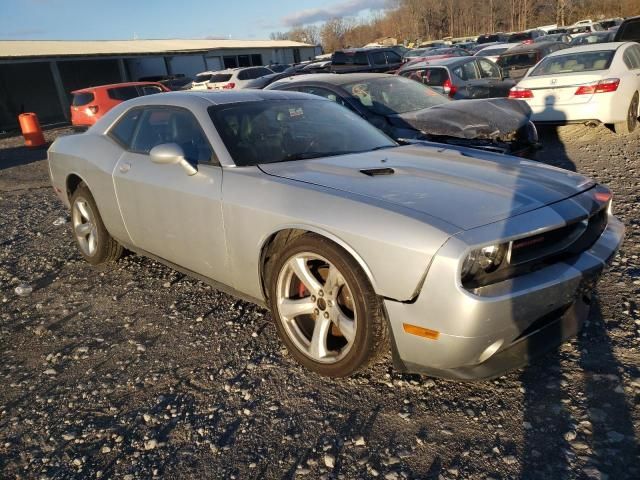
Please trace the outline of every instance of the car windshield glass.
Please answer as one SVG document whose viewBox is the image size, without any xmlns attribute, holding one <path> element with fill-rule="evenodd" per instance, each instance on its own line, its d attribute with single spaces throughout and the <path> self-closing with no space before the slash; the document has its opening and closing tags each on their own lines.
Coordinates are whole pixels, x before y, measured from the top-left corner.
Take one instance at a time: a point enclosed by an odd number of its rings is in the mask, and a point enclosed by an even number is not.
<svg viewBox="0 0 640 480">
<path fill-rule="evenodd" d="M 351 95 L 360 101 L 364 107 L 380 115 L 400 114 L 432 107 L 441 104 L 449 102 L 450 100 L 424 85 L 403 77 L 390 76 L 389 78 L 376 78 L 343 84 L 342 87 Z"/>
<path fill-rule="evenodd" d="M 531 52 L 527 53 L 515 54 L 501 56 L 498 60 L 499 65 L 504 68 L 529 68 L 537 63 L 537 56 L 535 52 Z"/>
<path fill-rule="evenodd" d="M 615 51 L 596 51 L 594 52 L 587 52 L 548 57 L 542 60 L 538 66 L 531 72 L 530 76 L 535 76 L 593 71 L 605 70 L 610 67 Z"/>
<path fill-rule="evenodd" d="M 216 75 L 212 75 L 209 81 L 211 83 L 218 83 L 227 82 L 231 79 L 232 75 L 230 74 L 214 74 Z"/>
<path fill-rule="evenodd" d="M 194 81 L 199 83 L 209 81 L 210 77 L 211 79 L 212 74 L 197 74 Z"/>
<path fill-rule="evenodd" d="M 476 53 L 476 56 L 482 56 L 480 57 L 491 56 L 498 56 L 503 53 L 509 49 L 509 47 L 497 47 L 495 48 L 486 48 Z"/>
<path fill-rule="evenodd" d="M 299 160 L 353 153 L 359 153 L 396 146 L 390 138 L 361 118 L 347 109 L 330 101 L 319 99 L 302 99 L 298 100 L 270 100 L 251 102 L 246 102 L 210 107 L 209 114 L 228 151 L 237 166 L 243 166 Z"/>
</svg>

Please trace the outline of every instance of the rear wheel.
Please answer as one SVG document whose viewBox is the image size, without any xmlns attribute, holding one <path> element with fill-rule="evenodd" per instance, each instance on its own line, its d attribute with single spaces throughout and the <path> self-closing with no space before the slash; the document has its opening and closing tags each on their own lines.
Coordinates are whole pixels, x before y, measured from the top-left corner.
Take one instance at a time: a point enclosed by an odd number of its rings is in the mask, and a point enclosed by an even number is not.
<svg viewBox="0 0 640 480">
<path fill-rule="evenodd" d="M 638 121 L 639 95 L 637 91 L 633 97 L 629 106 L 627 117 L 625 121 L 614 124 L 614 129 L 616 134 L 628 134 L 632 132 L 637 128 Z"/>
<path fill-rule="evenodd" d="M 75 239 L 81 254 L 88 262 L 94 265 L 115 261 L 122 256 L 123 247 L 110 236 L 103 223 L 94 199 L 86 184 L 81 183 L 71 197 L 71 210 L 72 226 Z"/>
<path fill-rule="evenodd" d="M 269 298 L 278 333 L 293 357 L 304 366 L 322 375 L 335 377 L 346 376 L 365 366 L 388 347 L 388 331 L 380 300 L 357 263 L 346 251 L 324 238 L 313 234 L 307 234 L 294 239 L 278 256 L 269 272 Z"/>
</svg>

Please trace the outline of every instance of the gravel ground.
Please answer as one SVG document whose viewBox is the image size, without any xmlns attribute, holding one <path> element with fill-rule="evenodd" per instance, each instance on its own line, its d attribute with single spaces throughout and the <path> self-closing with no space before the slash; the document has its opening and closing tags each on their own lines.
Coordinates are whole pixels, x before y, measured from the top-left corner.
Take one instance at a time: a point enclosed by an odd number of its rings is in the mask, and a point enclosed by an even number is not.
<svg viewBox="0 0 640 480">
<path fill-rule="evenodd" d="M 50 189 L 44 150 L 26 150 L 20 137 L 0 140 L 0 474 L 2 478 L 298 478 L 483 478 L 606 479 L 640 478 L 638 446 L 640 380 L 638 339 L 640 335 L 639 291 L 640 283 L 639 134 L 618 138 L 604 128 L 575 126 L 541 130 L 545 147 L 537 159 L 589 174 L 614 189 L 614 209 L 627 226 L 626 242 L 600 284 L 589 321 L 581 336 L 524 370 L 488 382 L 459 383 L 393 372 L 388 358 L 350 379 L 325 380 L 299 367 L 281 346 L 267 310 L 228 296 L 150 260 L 131 254 L 110 267 L 94 268 L 81 260 L 71 236 L 68 215 Z M 31 294 L 17 295 L 15 289 L 23 284 L 32 287 Z M 48 131 L 49 139 L 67 130 Z"/>
</svg>

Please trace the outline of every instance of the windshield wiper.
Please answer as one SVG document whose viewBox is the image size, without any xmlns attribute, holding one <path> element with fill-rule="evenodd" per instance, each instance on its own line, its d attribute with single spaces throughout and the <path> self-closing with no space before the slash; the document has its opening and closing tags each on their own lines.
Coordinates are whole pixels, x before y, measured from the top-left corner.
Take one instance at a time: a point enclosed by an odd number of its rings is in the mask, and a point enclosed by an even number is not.
<svg viewBox="0 0 640 480">
<path fill-rule="evenodd" d="M 281 162 L 310 159 L 324 157 L 329 157 L 334 156 L 351 154 L 358 153 L 363 153 L 359 151 L 335 151 L 333 152 L 302 152 L 298 153 L 290 154 L 283 158 L 280 162 Z"/>
<path fill-rule="evenodd" d="M 373 151 L 385 149 L 398 147 L 398 145 L 393 144 L 391 145 L 384 145 L 376 147 L 370 150 L 371 151 Z"/>
</svg>

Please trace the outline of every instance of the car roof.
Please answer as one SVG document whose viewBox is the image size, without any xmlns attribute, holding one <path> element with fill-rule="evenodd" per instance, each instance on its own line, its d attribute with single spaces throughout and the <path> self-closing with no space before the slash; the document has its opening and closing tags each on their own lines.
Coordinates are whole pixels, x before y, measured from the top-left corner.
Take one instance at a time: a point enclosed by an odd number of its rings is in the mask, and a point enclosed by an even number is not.
<svg viewBox="0 0 640 480">
<path fill-rule="evenodd" d="M 131 106 L 148 106 L 158 105 L 181 106 L 202 106 L 223 105 L 259 101 L 291 99 L 313 99 L 317 98 L 324 99 L 322 97 L 296 92 L 269 90 L 261 90 L 247 89 L 249 90 L 217 91 L 198 91 L 200 90 L 167 92 L 162 94 L 144 96 L 129 100 L 127 104 Z"/>
<path fill-rule="evenodd" d="M 345 84 L 359 81 L 363 81 L 380 78 L 389 78 L 394 76 L 384 73 L 348 73 L 344 74 L 326 73 L 317 73 L 298 76 L 286 77 L 282 79 L 288 83 L 317 82 L 326 83 L 338 86 Z"/>
<path fill-rule="evenodd" d="M 613 51 L 619 48 L 624 45 L 629 44 L 636 43 L 634 42 L 602 42 L 604 43 L 599 43 L 583 45 L 572 47 L 554 52 L 547 56 L 557 56 L 563 54 L 567 54 L 598 51 L 609 50 Z"/>
<path fill-rule="evenodd" d="M 429 60 L 418 62 L 407 67 L 402 70 L 405 71 L 433 66 L 438 66 L 455 67 L 478 59 L 478 57 L 472 56 L 465 56 L 463 57 L 452 57 Z"/>
<path fill-rule="evenodd" d="M 494 42 L 496 43 L 492 43 L 486 44 L 487 46 L 477 51 L 489 50 L 507 47 L 511 48 L 515 45 L 513 43 L 501 42 Z"/>
<path fill-rule="evenodd" d="M 163 87 L 159 82 L 145 81 L 141 82 L 127 82 L 110 84 L 87 87 L 80 89 L 75 90 L 71 92 L 72 94 L 79 93 L 87 93 L 92 92 L 96 90 L 101 90 L 105 89 L 125 87 L 132 86 L 146 86 L 150 85 L 159 86 Z"/>
<path fill-rule="evenodd" d="M 516 45 L 503 54 L 506 55 L 515 54 L 524 52 L 541 50 L 546 47 L 554 45 L 558 45 L 558 42 L 550 41 L 544 42 L 532 43 Z"/>
</svg>

